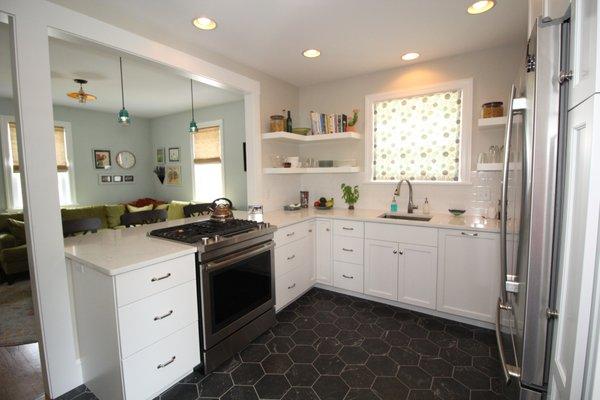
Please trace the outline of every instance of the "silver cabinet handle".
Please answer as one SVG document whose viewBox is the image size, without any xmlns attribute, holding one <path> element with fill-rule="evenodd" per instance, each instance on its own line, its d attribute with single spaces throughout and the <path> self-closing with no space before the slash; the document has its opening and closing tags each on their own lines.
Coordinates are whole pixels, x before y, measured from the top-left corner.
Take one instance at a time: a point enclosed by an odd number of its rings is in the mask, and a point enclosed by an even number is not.
<svg viewBox="0 0 600 400">
<path fill-rule="evenodd" d="M 296 283 L 295 283 L 290 286 L 288 286 L 288 290 L 290 290 L 296 287 Z"/>
<path fill-rule="evenodd" d="M 397 254 L 399 252 L 397 250 L 393 250 L 393 254 Z"/>
<path fill-rule="evenodd" d="M 168 317 L 172 315 L 174 311 L 172 310 L 169 311 L 169 312 L 165 314 L 160 316 L 156 316 L 154 317 L 154 321 L 158 321 Z"/>
<path fill-rule="evenodd" d="M 399 252 L 399 255 L 403 255 L 404 253 L 401 249 Z"/>
<path fill-rule="evenodd" d="M 296 232 L 291 232 L 285 235 L 288 237 L 290 237 L 294 235 L 295 233 Z"/>
<path fill-rule="evenodd" d="M 151 280 L 151 282 L 155 282 L 166 279 L 170 277 L 171 277 L 171 273 L 167 273 L 166 275 L 159 277 L 153 277 Z"/>
<path fill-rule="evenodd" d="M 288 257 L 287 256 L 287 260 L 291 260 L 295 258 L 295 254 L 293 255 L 292 255 Z"/>
<path fill-rule="evenodd" d="M 347 279 L 354 279 L 354 278 L 353 276 L 349 276 L 344 274 L 342 276 Z"/>
<path fill-rule="evenodd" d="M 309 233 L 313 233 L 311 232 L 314 230 L 310 229 L 308 231 Z"/>
<path fill-rule="evenodd" d="M 355 250 L 352 249 L 342 248 L 343 251 L 349 252 L 353 252 Z"/>
<path fill-rule="evenodd" d="M 343 230 L 352 231 L 355 229 L 351 227 L 342 227 Z"/>
<path fill-rule="evenodd" d="M 176 356 L 172 356 L 172 358 L 168 361 L 164 363 L 158 365 L 157 368 L 158 369 L 164 368 L 171 364 L 176 360 Z"/>
<path fill-rule="evenodd" d="M 461 235 L 466 236 L 474 237 L 478 237 L 479 236 L 478 233 L 471 233 L 465 232 L 461 232 Z"/>
<path fill-rule="evenodd" d="M 326 228 L 326 231 L 329 232 L 330 230 L 330 228 Z"/>
</svg>

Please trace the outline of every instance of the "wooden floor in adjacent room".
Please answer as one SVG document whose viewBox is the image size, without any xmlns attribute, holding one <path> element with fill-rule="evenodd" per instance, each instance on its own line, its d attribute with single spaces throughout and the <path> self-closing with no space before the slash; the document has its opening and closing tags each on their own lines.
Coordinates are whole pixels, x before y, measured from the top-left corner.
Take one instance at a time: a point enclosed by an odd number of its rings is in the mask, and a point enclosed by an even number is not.
<svg viewBox="0 0 600 400">
<path fill-rule="evenodd" d="M 0 399 L 5 400 L 31 400 L 40 398 L 44 393 L 40 357 L 37 343 L 34 343 L 25 345 L 8 347 L 0 347 Z"/>
</svg>

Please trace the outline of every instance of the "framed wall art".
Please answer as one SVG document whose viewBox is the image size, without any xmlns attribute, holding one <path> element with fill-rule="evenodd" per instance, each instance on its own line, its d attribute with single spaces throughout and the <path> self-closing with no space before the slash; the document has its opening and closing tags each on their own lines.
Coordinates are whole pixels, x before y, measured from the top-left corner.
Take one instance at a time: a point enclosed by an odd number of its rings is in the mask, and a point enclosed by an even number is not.
<svg viewBox="0 0 600 400">
<path fill-rule="evenodd" d="M 169 148 L 168 155 L 169 162 L 180 162 L 180 148 L 178 147 L 171 147 L 173 148 Z"/>
<path fill-rule="evenodd" d="M 101 150 L 93 149 L 93 158 L 95 169 L 105 170 L 110 168 L 112 164 L 111 163 L 111 154 L 110 150 Z"/>
</svg>

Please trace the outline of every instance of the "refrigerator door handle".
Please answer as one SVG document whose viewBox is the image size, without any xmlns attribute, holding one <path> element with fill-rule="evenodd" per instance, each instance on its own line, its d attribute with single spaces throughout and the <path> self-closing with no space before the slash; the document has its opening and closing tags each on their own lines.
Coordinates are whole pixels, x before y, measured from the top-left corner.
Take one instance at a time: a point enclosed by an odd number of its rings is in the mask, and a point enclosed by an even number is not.
<svg viewBox="0 0 600 400">
<path fill-rule="evenodd" d="M 500 323 L 501 317 L 501 311 L 504 310 L 510 312 L 512 311 L 512 307 L 507 304 L 503 302 L 501 298 L 498 298 L 496 313 L 495 326 L 496 339 L 500 358 L 501 365 L 506 384 L 509 382 L 511 378 L 520 379 L 521 375 L 521 368 L 517 365 L 507 364 L 504 351 L 504 347 L 502 339 L 501 327 Z M 512 336 L 512 331 L 513 327 L 510 325 L 510 333 L 511 341 L 514 340 Z"/>
</svg>

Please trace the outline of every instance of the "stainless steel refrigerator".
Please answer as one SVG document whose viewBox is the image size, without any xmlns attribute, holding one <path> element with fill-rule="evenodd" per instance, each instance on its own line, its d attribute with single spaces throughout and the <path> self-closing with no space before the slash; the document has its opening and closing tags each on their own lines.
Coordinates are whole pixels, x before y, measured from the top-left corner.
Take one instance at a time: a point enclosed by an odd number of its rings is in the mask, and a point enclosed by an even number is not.
<svg viewBox="0 0 600 400">
<path fill-rule="evenodd" d="M 546 397 L 552 342 L 553 327 L 555 318 L 556 284 L 562 203 L 566 129 L 568 69 L 569 21 L 567 16 L 559 20 L 538 22 L 529 39 L 526 54 L 522 61 L 518 78 L 512 88 L 504 147 L 504 167 L 502 181 L 501 240 L 501 283 L 496 322 L 496 331 L 503 374 L 509 385 L 515 385 L 514 391 L 522 399 L 542 399 Z"/>
</svg>

